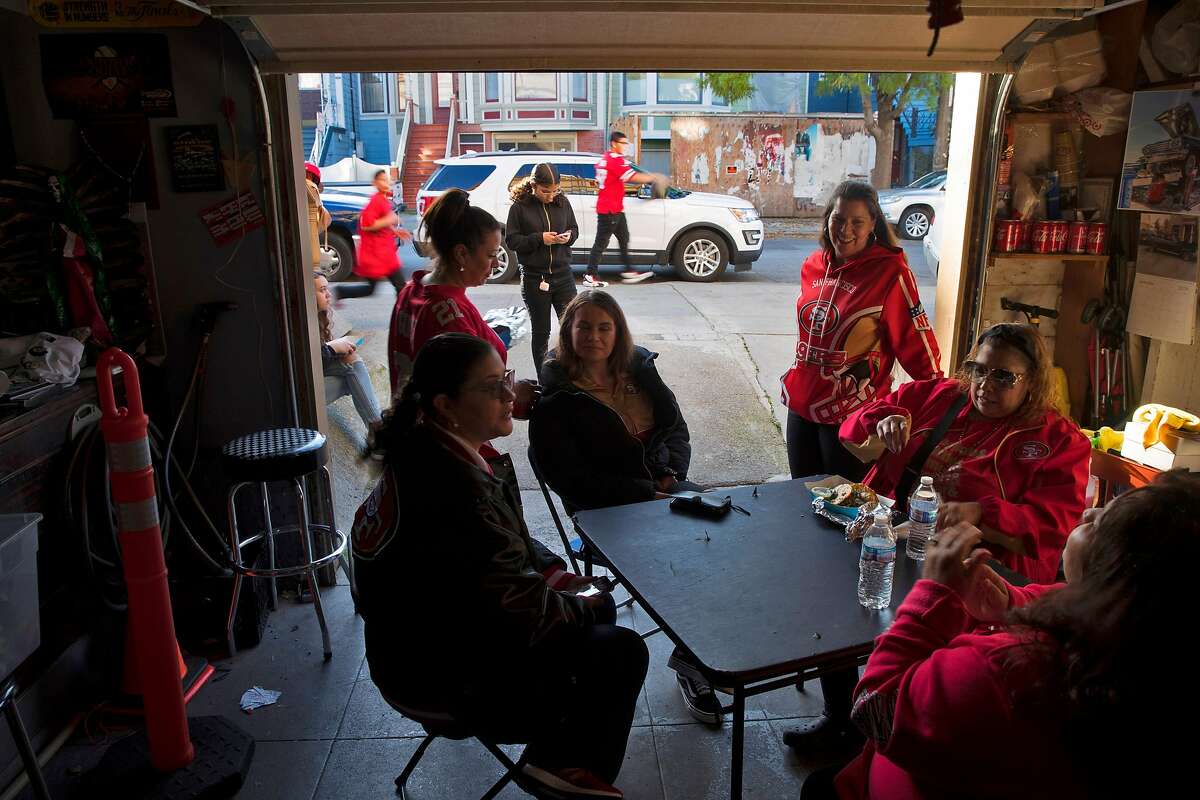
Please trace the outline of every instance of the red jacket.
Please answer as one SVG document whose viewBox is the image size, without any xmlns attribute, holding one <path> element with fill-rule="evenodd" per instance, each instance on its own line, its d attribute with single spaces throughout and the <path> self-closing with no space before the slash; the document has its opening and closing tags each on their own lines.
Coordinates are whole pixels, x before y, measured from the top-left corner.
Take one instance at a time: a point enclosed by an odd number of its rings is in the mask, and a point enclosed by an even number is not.
<svg viewBox="0 0 1200 800">
<path fill-rule="evenodd" d="M 878 800 L 963 797 L 982 798 L 1082 797 L 1084 793 L 1064 744 L 1064 721 L 1031 691 L 1048 666 L 1038 657 L 1024 655 L 1021 636 L 1003 627 L 996 631 L 971 617 L 957 595 L 944 585 L 924 579 L 917 582 L 899 609 L 889 630 L 877 638 L 864 675 L 856 690 L 852 718 L 868 737 L 863 752 L 836 777 L 838 797 Z M 1031 586 L 1010 590 L 1011 604 L 1021 606 L 1057 586 Z"/>
<path fill-rule="evenodd" d="M 390 198 L 382 192 L 376 192 L 360 214 L 359 223 L 360 239 L 354 273 L 366 278 L 384 278 L 400 268 L 401 264 L 397 251 L 397 238 L 391 227 L 370 232 L 364 229 L 393 212 Z"/>
<path fill-rule="evenodd" d="M 980 418 L 967 403 L 921 471 L 932 476 L 943 501 L 979 502 L 983 509 L 982 524 L 1021 540 L 1029 556 L 1019 556 L 1006 549 L 995 549 L 998 560 L 1036 582 L 1053 582 L 1067 537 L 1084 510 L 1090 459 L 1090 443 L 1073 422 L 1050 410 L 1039 423 L 1029 424 Z M 877 422 L 890 415 L 905 415 L 911 419 L 909 444 L 898 455 L 885 450 L 864 480 L 881 495 L 892 496 L 909 461 L 961 389 L 954 379 L 936 379 L 905 383 L 893 393 L 858 410 L 841 425 L 840 438 L 848 444 L 862 444 L 875 433 Z"/>
<path fill-rule="evenodd" d="M 801 292 L 797 300 L 798 336 L 795 363 L 782 378 L 782 400 L 796 415 L 821 424 L 839 424 L 849 413 L 891 390 L 891 372 L 897 358 L 910 376 L 919 380 L 941 375 L 939 349 L 928 318 L 921 304 L 915 280 L 902 251 L 876 243 L 840 267 L 834 267 L 821 249 L 809 256 L 801 268 Z"/>
<path fill-rule="evenodd" d="M 427 272 L 419 269 L 397 295 L 389 326 L 388 346 L 389 378 L 393 399 L 397 398 L 402 385 L 411 373 L 416 354 L 427 340 L 441 333 L 461 332 L 473 335 L 492 344 L 502 359 L 506 361 L 507 351 L 503 342 L 485 321 L 462 287 L 443 285 L 426 286 L 421 282 Z"/>
</svg>

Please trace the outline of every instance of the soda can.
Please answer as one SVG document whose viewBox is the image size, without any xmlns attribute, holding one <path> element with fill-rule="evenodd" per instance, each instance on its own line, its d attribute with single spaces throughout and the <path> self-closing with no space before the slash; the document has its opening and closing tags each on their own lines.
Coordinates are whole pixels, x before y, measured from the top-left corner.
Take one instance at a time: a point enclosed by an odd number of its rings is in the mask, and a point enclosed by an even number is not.
<svg viewBox="0 0 1200 800">
<path fill-rule="evenodd" d="M 1020 239 L 1019 250 L 1026 252 L 1032 250 L 1032 243 L 1034 224 L 1033 220 L 1020 220 Z"/>
<path fill-rule="evenodd" d="M 1088 254 L 1101 255 L 1106 253 L 1107 239 L 1107 224 L 1102 222 L 1097 222 L 1089 224 L 1087 234 L 1086 251 Z"/>
<path fill-rule="evenodd" d="M 1019 249 L 1021 233 L 1020 222 L 1016 220 L 997 220 L 993 251 L 999 253 L 1008 253 L 1015 252 Z"/>
<path fill-rule="evenodd" d="M 1050 221 L 1039 221 L 1033 224 L 1031 248 L 1034 253 L 1043 254 L 1048 254 L 1053 252 L 1053 233 L 1054 223 Z"/>
<path fill-rule="evenodd" d="M 1051 252 L 1056 253 L 1066 253 L 1070 225 L 1065 221 L 1057 220 L 1052 223 L 1052 247 Z"/>
<path fill-rule="evenodd" d="M 1081 254 L 1087 252 L 1087 245 L 1089 226 L 1088 222 L 1076 221 L 1072 221 L 1069 226 L 1067 252 L 1075 254 Z"/>
</svg>

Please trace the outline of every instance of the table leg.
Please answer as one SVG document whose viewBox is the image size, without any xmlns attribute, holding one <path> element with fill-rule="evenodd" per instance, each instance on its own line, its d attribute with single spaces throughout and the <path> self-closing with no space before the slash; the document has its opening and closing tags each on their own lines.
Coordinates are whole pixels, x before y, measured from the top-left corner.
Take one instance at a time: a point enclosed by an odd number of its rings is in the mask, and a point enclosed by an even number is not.
<svg viewBox="0 0 1200 800">
<path fill-rule="evenodd" d="M 745 702 L 745 687 L 736 685 L 733 690 L 732 723 L 733 727 L 732 734 L 731 790 L 730 797 L 734 800 L 740 800 L 742 794 Z"/>
<path fill-rule="evenodd" d="M 11 682 L 4 685 L 0 701 L 13 738 L 23 763 L 28 780 L 32 788 L 32 793 L 37 800 L 50 800 L 50 795 L 35 752 L 32 746 L 18 711 L 15 684 Z"/>
</svg>

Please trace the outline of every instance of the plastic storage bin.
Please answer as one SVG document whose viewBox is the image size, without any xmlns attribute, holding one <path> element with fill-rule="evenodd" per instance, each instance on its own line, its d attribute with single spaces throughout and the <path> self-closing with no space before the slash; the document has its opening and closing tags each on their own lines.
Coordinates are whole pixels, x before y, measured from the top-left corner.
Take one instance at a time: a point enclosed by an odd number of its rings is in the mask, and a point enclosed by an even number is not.
<svg viewBox="0 0 1200 800">
<path fill-rule="evenodd" d="M 0 514 L 0 678 L 7 677 L 36 650 L 40 643 L 40 622 L 37 568 L 38 524 L 42 518 L 39 513 L 23 514 Z"/>
</svg>

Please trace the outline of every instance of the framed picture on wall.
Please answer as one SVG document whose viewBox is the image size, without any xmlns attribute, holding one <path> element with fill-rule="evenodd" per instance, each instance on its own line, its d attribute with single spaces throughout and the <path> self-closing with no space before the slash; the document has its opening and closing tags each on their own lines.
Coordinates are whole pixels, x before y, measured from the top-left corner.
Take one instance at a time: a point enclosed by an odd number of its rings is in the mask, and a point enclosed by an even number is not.
<svg viewBox="0 0 1200 800">
<path fill-rule="evenodd" d="M 55 119 L 92 119 L 117 115 L 137 114 L 149 117 L 173 117 L 177 115 L 167 37 L 162 34 L 134 33 L 97 33 L 93 34 L 44 34 L 39 37 L 44 89 Z"/>
<path fill-rule="evenodd" d="M 169 126 L 165 128 L 172 185 L 175 192 L 204 192 L 223 191 L 226 187 L 220 156 L 219 128 L 214 124 L 205 125 Z"/>
</svg>

